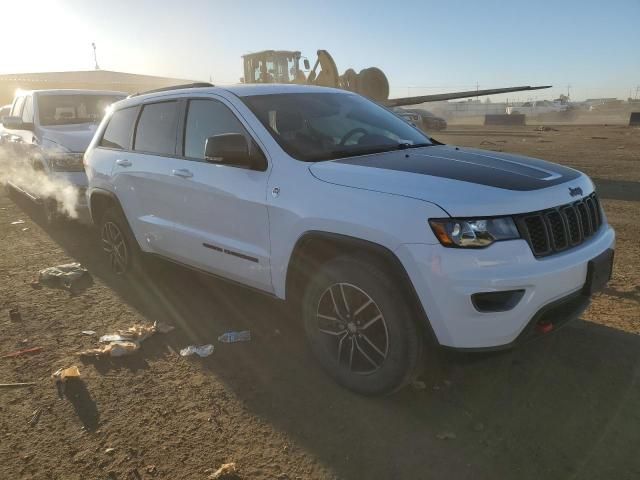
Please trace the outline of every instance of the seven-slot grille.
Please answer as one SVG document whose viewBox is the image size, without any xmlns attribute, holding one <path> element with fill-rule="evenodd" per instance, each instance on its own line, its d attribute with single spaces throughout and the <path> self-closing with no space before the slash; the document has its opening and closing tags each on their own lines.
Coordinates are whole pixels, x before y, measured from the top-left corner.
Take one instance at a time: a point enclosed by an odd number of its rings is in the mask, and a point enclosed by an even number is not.
<svg viewBox="0 0 640 480">
<path fill-rule="evenodd" d="M 596 194 L 593 193 L 579 201 L 551 209 L 515 216 L 514 218 L 522 236 L 529 244 L 535 256 L 540 257 L 547 256 L 580 245 L 586 239 L 595 234 L 602 224 L 602 215 L 599 202 Z"/>
</svg>

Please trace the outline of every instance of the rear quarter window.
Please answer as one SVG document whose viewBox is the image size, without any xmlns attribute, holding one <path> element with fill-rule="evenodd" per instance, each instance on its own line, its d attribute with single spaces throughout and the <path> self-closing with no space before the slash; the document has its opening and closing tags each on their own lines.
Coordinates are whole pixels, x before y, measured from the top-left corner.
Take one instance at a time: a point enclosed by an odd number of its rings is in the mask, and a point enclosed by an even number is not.
<svg viewBox="0 0 640 480">
<path fill-rule="evenodd" d="M 144 105 L 143 109 L 136 128 L 134 144 L 134 150 L 142 152 L 153 153 L 164 155 L 176 155 L 177 128 L 179 113 L 179 103 L 176 101 L 168 101 L 166 102 L 156 103 Z"/>
<path fill-rule="evenodd" d="M 115 111 L 110 118 L 100 143 L 101 147 L 120 149 L 124 150 L 129 149 L 130 145 L 131 136 L 136 117 L 137 111 L 136 106 Z"/>
</svg>

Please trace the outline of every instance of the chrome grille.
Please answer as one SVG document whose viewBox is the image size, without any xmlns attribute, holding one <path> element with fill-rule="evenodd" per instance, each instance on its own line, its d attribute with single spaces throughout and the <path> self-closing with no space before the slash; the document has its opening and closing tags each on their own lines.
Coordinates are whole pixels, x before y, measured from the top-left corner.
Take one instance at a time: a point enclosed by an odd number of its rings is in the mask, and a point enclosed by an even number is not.
<svg viewBox="0 0 640 480">
<path fill-rule="evenodd" d="M 535 257 L 544 257 L 579 245 L 598 231 L 602 224 L 602 214 L 597 195 L 594 193 L 581 200 L 573 203 L 542 211 L 519 215 L 514 217 L 521 235 L 529 244 Z"/>
</svg>

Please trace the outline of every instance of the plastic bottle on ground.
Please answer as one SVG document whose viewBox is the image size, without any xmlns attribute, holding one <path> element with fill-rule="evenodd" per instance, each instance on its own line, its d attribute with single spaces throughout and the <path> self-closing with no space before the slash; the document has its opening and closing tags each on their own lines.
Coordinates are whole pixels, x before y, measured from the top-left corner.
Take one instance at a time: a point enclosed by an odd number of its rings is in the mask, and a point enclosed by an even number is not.
<svg viewBox="0 0 640 480">
<path fill-rule="evenodd" d="M 251 340 L 251 331 L 240 331 L 238 332 L 227 332 L 222 335 L 218 337 L 218 341 L 225 343 L 231 343 L 247 341 Z"/>
</svg>

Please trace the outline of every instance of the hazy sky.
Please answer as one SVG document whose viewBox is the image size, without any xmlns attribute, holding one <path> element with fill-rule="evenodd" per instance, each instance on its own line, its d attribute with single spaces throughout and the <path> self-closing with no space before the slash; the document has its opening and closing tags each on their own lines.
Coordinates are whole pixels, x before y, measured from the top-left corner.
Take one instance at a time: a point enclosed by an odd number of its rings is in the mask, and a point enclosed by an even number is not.
<svg viewBox="0 0 640 480">
<path fill-rule="evenodd" d="M 0 73 L 93 69 L 92 41 L 97 42 L 99 66 L 104 69 L 208 81 L 211 76 L 215 84 L 236 83 L 242 75 L 241 54 L 264 49 L 299 50 L 313 62 L 317 48 L 331 51 L 341 73 L 347 68 L 381 67 L 389 77 L 393 97 L 456 90 L 516 85 L 553 84 L 553 89 L 537 94 L 537 98 L 553 98 L 571 86 L 571 97 L 577 100 L 592 97 L 616 96 L 624 99 L 640 85 L 640 0 L 525 1 L 469 0 L 355 1 L 341 0 L 293 1 L 113 0 L 1 0 L 3 41 L 0 47 Z"/>
</svg>

